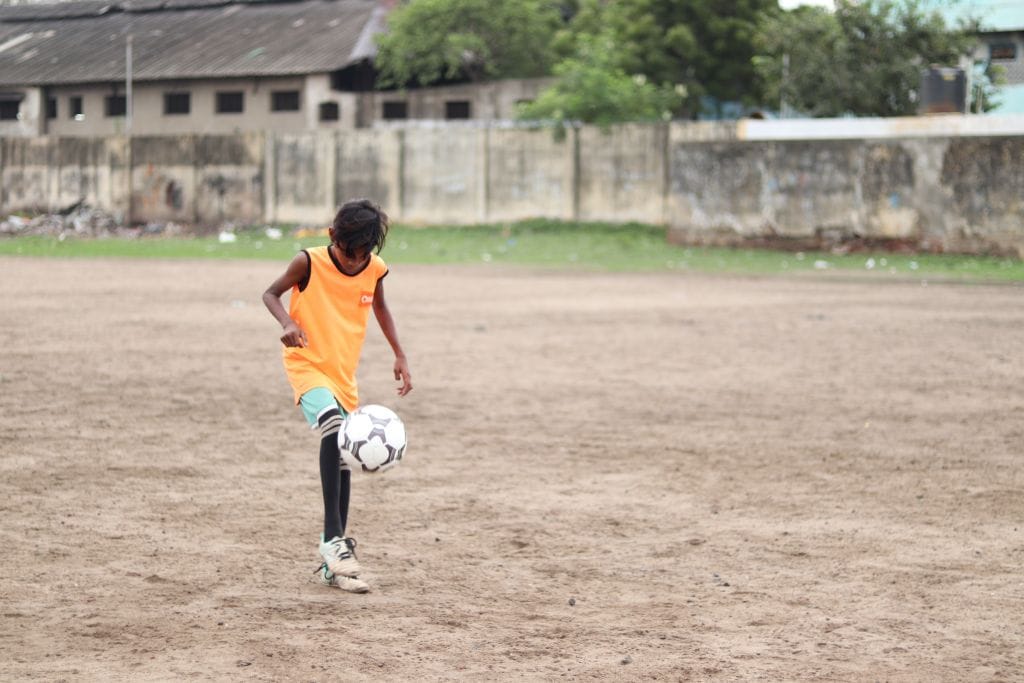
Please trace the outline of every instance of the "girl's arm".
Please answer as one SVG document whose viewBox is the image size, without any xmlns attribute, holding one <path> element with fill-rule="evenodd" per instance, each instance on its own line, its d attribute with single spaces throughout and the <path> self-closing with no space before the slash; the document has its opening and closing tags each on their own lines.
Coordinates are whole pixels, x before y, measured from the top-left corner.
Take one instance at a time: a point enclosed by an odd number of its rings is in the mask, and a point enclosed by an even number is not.
<svg viewBox="0 0 1024 683">
<path fill-rule="evenodd" d="M 373 301 L 373 309 L 380 328 L 395 354 L 394 374 L 395 380 L 400 380 L 403 384 L 397 389 L 398 396 L 405 396 L 413 388 L 407 360 L 399 342 L 393 318 L 387 306 L 383 289 L 383 278 L 376 283 Z"/>
<path fill-rule="evenodd" d="M 281 300 L 282 295 L 306 277 L 308 266 L 306 253 L 299 253 L 289 264 L 285 273 L 273 282 L 263 294 L 262 299 L 268 310 L 282 326 L 283 332 L 280 338 L 284 345 L 290 347 L 305 347 L 309 343 L 306 334 L 290 316 L 286 310 Z"/>
</svg>

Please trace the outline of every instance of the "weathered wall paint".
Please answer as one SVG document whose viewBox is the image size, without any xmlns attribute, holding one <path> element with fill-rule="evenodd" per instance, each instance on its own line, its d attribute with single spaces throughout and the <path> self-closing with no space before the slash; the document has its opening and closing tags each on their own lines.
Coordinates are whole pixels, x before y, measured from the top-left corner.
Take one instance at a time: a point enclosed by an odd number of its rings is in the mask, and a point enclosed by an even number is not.
<svg viewBox="0 0 1024 683">
<path fill-rule="evenodd" d="M 37 138 L 0 138 L 0 210 L 51 211 L 64 209 L 80 201 L 103 208 L 121 217 L 127 215 L 128 201 L 128 163 L 129 153 L 126 140 L 118 138 L 70 139 L 41 137 Z"/>
<path fill-rule="evenodd" d="M 486 129 L 474 127 L 466 127 L 461 129 L 410 129 L 405 131 L 402 153 L 402 202 L 395 214 L 407 221 L 420 224 L 437 223 L 478 223 L 486 220 L 485 191 L 487 172 L 484 164 L 485 158 Z"/>
<path fill-rule="evenodd" d="M 131 142 L 131 215 L 133 220 L 144 222 L 173 221 L 206 225 L 218 225 L 229 221 L 247 223 L 261 221 L 263 214 L 263 139 L 261 134 L 242 134 L 229 136 L 200 135 L 132 137 Z"/>
<path fill-rule="evenodd" d="M 336 137 L 333 133 L 308 133 L 304 134 L 283 134 L 270 137 L 265 149 L 271 152 L 266 162 L 268 175 L 273 175 L 274 194 L 270 198 L 270 213 L 265 218 L 271 221 L 291 223 L 323 223 L 327 221 L 334 204 L 334 185 L 336 157 L 334 150 Z"/>
<path fill-rule="evenodd" d="M 487 131 L 488 139 L 485 147 L 487 175 L 486 219 L 490 221 L 513 221 L 533 217 L 573 219 L 576 166 L 574 158 L 574 143 L 571 135 L 558 140 L 547 130 L 493 129 Z"/>
<path fill-rule="evenodd" d="M 380 202 L 395 220 L 419 224 L 466 224 L 538 217 L 607 221 L 636 221 L 665 225 L 674 240 L 710 244 L 738 244 L 779 240 L 831 243 L 852 239 L 895 241 L 933 250 L 1024 252 L 1024 120 L 1019 134 L 985 136 L 973 128 L 960 135 L 937 135 L 930 120 L 915 132 L 908 122 L 890 123 L 892 135 L 855 140 L 842 133 L 840 120 L 834 139 L 826 139 L 818 121 L 811 140 L 788 139 L 792 126 L 712 124 L 630 125 L 611 129 L 581 128 L 558 138 L 548 130 L 460 125 L 278 134 L 72 138 L 0 138 L 0 212 L 54 210 L 82 201 L 140 222 L 171 220 L 211 226 L 262 221 L 326 225 L 341 202 L 365 196 Z"/>
<path fill-rule="evenodd" d="M 753 240 L 815 241 L 825 245 L 847 240 L 898 241 L 928 250 L 1024 252 L 1024 137 L 937 138 L 939 139 L 719 142 L 675 141 L 672 145 L 668 209 L 664 220 L 676 241 L 715 244 L 739 244 Z"/>
<path fill-rule="evenodd" d="M 665 216 L 665 184 L 669 127 L 665 125 L 628 125 L 605 131 L 590 127 L 579 129 L 579 198 L 578 219 L 597 221 L 633 221 L 649 223 L 663 223 Z"/>
<path fill-rule="evenodd" d="M 351 199 L 371 198 L 382 206 L 393 212 L 400 206 L 399 190 L 401 183 L 400 160 L 403 131 L 389 130 L 371 130 L 365 129 L 339 135 L 336 140 L 335 155 L 336 176 L 333 198 L 336 205 Z M 328 214 L 327 219 L 333 218 Z"/>
</svg>

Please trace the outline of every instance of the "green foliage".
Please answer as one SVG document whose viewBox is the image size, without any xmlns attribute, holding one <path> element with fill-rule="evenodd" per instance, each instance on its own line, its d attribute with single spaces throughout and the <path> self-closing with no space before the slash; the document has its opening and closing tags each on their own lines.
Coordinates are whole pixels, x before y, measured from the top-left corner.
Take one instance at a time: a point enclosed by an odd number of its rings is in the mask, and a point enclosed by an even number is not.
<svg viewBox="0 0 1024 683">
<path fill-rule="evenodd" d="M 619 0 L 584 0 L 569 27 L 556 38 L 556 48 L 563 57 L 578 53 L 577 42 L 604 33 L 610 34 L 617 48 L 617 63 L 626 73 L 643 75 L 649 83 L 685 92 L 685 99 L 676 113 L 691 117 L 700 112 L 702 97 L 708 96 L 721 101 L 739 101 L 751 104 L 759 100 L 759 84 L 751 61 L 753 56 L 752 44 L 761 14 L 777 7 L 776 0 Z"/>
<path fill-rule="evenodd" d="M 606 33 L 598 36 L 580 35 L 575 42 L 576 54 L 560 62 L 554 70 L 558 80 L 555 86 L 543 92 L 534 102 L 521 107 L 519 115 L 522 119 L 555 121 L 562 124 L 591 123 L 604 127 L 618 122 L 633 121 L 656 121 L 670 118 L 671 112 L 682 100 L 682 96 L 670 87 L 655 85 L 641 75 L 630 76 L 618 63 L 617 48 L 611 36 Z"/>
<path fill-rule="evenodd" d="M 902 116 L 915 114 L 922 69 L 933 64 L 955 67 L 972 54 L 976 41 L 976 25 L 947 26 L 939 13 L 925 11 L 916 0 L 838 0 L 834 14 L 817 7 L 802 7 L 790 12 L 764 14 L 755 42 L 757 54 L 752 62 L 763 82 L 767 99 L 810 116 L 868 115 L 873 116 Z M 994 70 L 988 70 L 991 80 L 982 85 L 988 106 L 992 107 L 993 81 L 998 77 Z"/>
<path fill-rule="evenodd" d="M 379 50 L 376 60 L 381 86 L 425 85 L 443 80 L 467 78 L 474 81 L 497 78 L 545 76 L 549 73 L 553 58 L 552 40 L 562 21 L 556 4 L 542 0 L 417 0 L 396 8 L 389 17 L 388 32 L 379 38 Z"/>
<path fill-rule="evenodd" d="M 997 108 L 1001 103 L 999 98 L 1000 86 L 1006 84 L 1006 71 L 1003 66 L 994 64 L 989 60 L 975 61 L 973 65 L 973 82 L 969 105 L 971 113 L 983 113 Z"/>
</svg>

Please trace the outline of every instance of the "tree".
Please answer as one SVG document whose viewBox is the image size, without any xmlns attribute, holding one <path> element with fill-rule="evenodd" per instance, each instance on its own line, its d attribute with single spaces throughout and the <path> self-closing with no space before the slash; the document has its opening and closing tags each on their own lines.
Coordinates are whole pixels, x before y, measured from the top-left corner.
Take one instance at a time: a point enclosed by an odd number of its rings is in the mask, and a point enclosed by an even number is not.
<svg viewBox="0 0 1024 683">
<path fill-rule="evenodd" d="M 561 22 L 558 5 L 544 0 L 416 0 L 396 8 L 389 17 L 387 33 L 380 37 L 376 65 L 379 71 L 381 85 L 402 86 L 408 84 L 425 85 L 443 80 L 463 80 L 477 81 L 495 78 L 548 76 L 553 59 L 552 39 Z"/>
<path fill-rule="evenodd" d="M 970 58 L 977 41 L 975 23 L 949 28 L 938 13 L 924 11 L 916 0 L 839 0 L 834 14 L 819 8 L 804 7 L 788 12 L 764 15 L 755 43 L 757 50 L 754 65 L 763 82 L 767 99 L 810 116 L 870 115 L 879 116 L 898 116 L 915 114 L 922 69 L 931 64 L 955 66 Z M 989 101 L 997 74 L 989 68 L 985 93 Z"/>
<path fill-rule="evenodd" d="M 592 123 L 605 127 L 613 123 L 628 121 L 657 121 L 667 119 L 682 100 L 682 93 L 670 87 L 653 84 L 640 74 L 630 75 L 619 64 L 617 46 L 609 33 L 596 36 L 584 34 L 577 37 L 575 44 L 576 54 L 562 61 L 555 67 L 556 85 L 540 94 L 537 100 L 520 109 L 520 118 L 526 119 L 556 121 L 562 124 L 579 122 Z"/>
<path fill-rule="evenodd" d="M 777 9 L 777 0 L 595 0 L 583 0 L 567 31 L 557 37 L 556 46 L 564 56 L 575 52 L 575 39 L 580 36 L 592 36 L 604 31 L 610 32 L 618 49 L 617 63 L 626 73 L 643 75 L 649 82 L 663 86 L 682 86 L 686 94 L 683 110 L 676 113 L 693 116 L 701 112 L 707 96 L 718 102 L 732 101 L 750 104 L 759 103 L 759 83 L 751 61 L 754 54 L 752 45 L 762 13 Z"/>
</svg>

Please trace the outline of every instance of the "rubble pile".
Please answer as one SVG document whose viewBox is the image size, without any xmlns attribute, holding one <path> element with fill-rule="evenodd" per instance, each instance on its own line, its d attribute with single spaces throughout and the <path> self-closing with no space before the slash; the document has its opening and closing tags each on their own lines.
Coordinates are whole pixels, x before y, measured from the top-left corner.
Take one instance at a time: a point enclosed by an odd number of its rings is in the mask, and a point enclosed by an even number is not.
<svg viewBox="0 0 1024 683">
<path fill-rule="evenodd" d="M 9 236 L 45 236 L 62 238 L 71 237 L 134 237 L 144 234 L 165 234 L 176 231 L 177 225 L 158 223 L 135 226 L 124 225 L 123 217 L 88 205 L 83 202 L 79 202 L 65 209 L 51 213 L 45 213 L 29 216 L 14 214 L 0 218 L 0 237 Z"/>
</svg>

